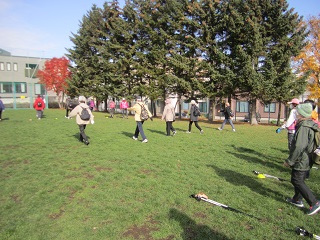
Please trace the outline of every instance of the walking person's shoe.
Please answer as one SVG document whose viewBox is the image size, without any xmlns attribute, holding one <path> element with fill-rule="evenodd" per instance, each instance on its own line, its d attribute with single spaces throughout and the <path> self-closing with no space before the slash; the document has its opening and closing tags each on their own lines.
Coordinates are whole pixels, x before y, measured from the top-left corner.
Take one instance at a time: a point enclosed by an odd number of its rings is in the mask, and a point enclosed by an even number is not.
<svg viewBox="0 0 320 240">
<path fill-rule="evenodd" d="M 223 128 L 218 128 L 219 131 L 223 130 L 221 129 Z"/>
<path fill-rule="evenodd" d="M 302 201 L 296 201 L 291 198 L 287 198 L 286 201 L 287 202 L 292 204 L 296 206 L 301 208 L 305 206 L 304 205 Z"/>
<path fill-rule="evenodd" d="M 311 206 L 309 212 L 308 211 L 307 215 L 313 215 L 317 213 L 319 210 L 320 212 L 320 202 L 318 201 L 315 205 Z"/>
<path fill-rule="evenodd" d="M 173 131 L 173 136 L 176 135 L 177 132 L 175 131 Z"/>
<path fill-rule="evenodd" d="M 145 139 L 141 142 L 143 143 L 147 143 L 148 141 L 149 140 Z"/>
<path fill-rule="evenodd" d="M 200 134 L 203 134 L 205 132 L 202 130 L 201 129 Z"/>
<path fill-rule="evenodd" d="M 190 131 L 186 131 L 186 133 L 192 133 Z"/>
<path fill-rule="evenodd" d="M 89 141 L 85 140 L 84 139 L 84 144 L 87 145 L 89 145 Z"/>
<path fill-rule="evenodd" d="M 134 140 L 138 140 L 138 138 L 134 136 L 131 138 Z"/>
<path fill-rule="evenodd" d="M 234 132 L 237 130 L 233 129 L 231 130 Z"/>
</svg>

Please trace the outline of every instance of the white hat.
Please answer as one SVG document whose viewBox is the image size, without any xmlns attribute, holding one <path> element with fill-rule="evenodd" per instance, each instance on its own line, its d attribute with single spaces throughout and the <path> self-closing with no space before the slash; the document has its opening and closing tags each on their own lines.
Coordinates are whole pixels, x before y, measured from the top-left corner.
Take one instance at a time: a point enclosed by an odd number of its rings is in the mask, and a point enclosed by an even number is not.
<svg viewBox="0 0 320 240">
<path fill-rule="evenodd" d="M 83 96 L 79 96 L 79 102 L 86 102 L 86 98 Z"/>
</svg>

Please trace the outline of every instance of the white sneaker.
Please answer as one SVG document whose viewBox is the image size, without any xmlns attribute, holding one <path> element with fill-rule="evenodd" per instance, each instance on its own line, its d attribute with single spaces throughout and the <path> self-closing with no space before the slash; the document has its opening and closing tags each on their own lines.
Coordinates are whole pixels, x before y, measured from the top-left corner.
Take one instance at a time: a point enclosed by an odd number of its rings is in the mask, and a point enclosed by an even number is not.
<svg viewBox="0 0 320 240">
<path fill-rule="evenodd" d="M 148 141 L 149 140 L 145 139 L 141 142 L 143 143 L 147 143 Z"/>
<path fill-rule="evenodd" d="M 220 131 L 223 129 L 219 128 L 217 129 Z"/>
<path fill-rule="evenodd" d="M 186 131 L 186 133 L 192 133 L 190 131 Z"/>
<path fill-rule="evenodd" d="M 236 130 L 235 129 L 231 130 L 235 132 Z"/>
<path fill-rule="evenodd" d="M 138 140 L 138 137 L 137 139 L 134 135 L 132 138 L 134 140 Z"/>
<path fill-rule="evenodd" d="M 177 132 L 175 130 L 173 133 L 173 136 L 176 135 Z"/>
<path fill-rule="evenodd" d="M 202 130 L 201 129 L 200 134 L 203 134 L 205 132 Z"/>
</svg>

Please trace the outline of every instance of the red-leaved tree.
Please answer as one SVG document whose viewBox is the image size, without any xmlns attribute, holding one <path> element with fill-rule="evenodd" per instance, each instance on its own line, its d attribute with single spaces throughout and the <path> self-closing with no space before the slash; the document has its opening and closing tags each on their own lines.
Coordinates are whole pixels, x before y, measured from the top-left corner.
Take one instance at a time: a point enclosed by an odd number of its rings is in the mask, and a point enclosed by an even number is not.
<svg viewBox="0 0 320 240">
<path fill-rule="evenodd" d="M 61 102 L 62 102 L 67 84 L 66 80 L 70 78 L 71 76 L 71 72 L 69 69 L 69 61 L 66 57 L 63 57 L 59 58 L 53 58 L 45 62 L 43 69 L 38 71 L 37 77 L 40 79 L 40 83 L 45 85 L 46 90 L 54 91 L 57 94 L 58 98 L 59 107 L 61 108 L 62 106 Z"/>
</svg>

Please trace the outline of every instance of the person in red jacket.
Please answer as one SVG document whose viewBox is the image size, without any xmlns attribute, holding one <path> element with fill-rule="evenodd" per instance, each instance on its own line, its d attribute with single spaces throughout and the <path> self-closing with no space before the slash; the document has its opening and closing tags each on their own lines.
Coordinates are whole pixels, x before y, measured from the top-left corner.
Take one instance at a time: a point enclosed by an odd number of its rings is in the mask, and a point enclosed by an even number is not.
<svg viewBox="0 0 320 240">
<path fill-rule="evenodd" d="M 45 107 L 45 104 L 43 100 L 39 94 L 38 97 L 36 99 L 33 104 L 33 108 L 35 109 L 37 113 L 37 118 L 40 120 L 41 119 L 43 115 L 43 111 Z"/>
</svg>

